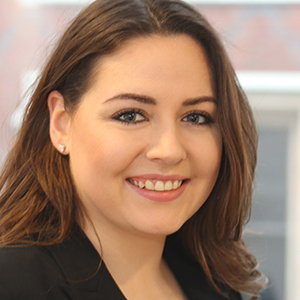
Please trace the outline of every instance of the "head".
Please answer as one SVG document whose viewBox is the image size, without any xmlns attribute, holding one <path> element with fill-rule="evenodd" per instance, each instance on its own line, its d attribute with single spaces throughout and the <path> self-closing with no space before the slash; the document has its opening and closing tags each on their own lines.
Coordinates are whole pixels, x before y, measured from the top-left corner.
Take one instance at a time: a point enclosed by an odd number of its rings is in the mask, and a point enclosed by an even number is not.
<svg viewBox="0 0 300 300">
<path fill-rule="evenodd" d="M 31 142 L 31 148 L 36 148 L 35 153 L 41 153 L 43 161 L 60 161 L 58 168 L 50 177 L 59 174 L 59 178 L 66 176 L 66 181 L 72 181 L 68 157 L 62 157 L 51 144 L 49 136 L 49 114 L 47 106 L 47 99 L 51 91 L 56 90 L 63 96 L 65 109 L 70 115 L 74 114 L 85 92 L 92 86 L 97 70 L 97 64 L 101 58 L 118 50 L 126 42 L 133 39 L 155 35 L 166 36 L 185 35 L 193 39 L 204 51 L 211 75 L 211 82 L 214 94 L 218 107 L 219 121 L 223 144 L 222 161 L 218 178 L 213 191 L 202 208 L 191 220 L 191 227 L 195 229 L 204 228 L 202 222 L 215 229 L 215 238 L 220 241 L 229 236 L 236 239 L 240 236 L 245 217 L 248 213 L 254 168 L 256 163 L 255 150 L 255 128 L 253 124 L 252 115 L 244 96 L 239 87 L 232 66 L 216 33 L 203 16 L 181 1 L 145 0 L 121 0 L 109 1 L 103 0 L 94 2 L 78 16 L 64 34 L 41 76 L 39 84 L 32 98 L 25 121 L 31 123 L 26 138 Z M 78 203 L 74 203 L 74 211 L 78 211 Z M 41 176 L 45 168 L 42 164 Z M 47 174 L 48 180 L 50 184 L 49 173 Z"/>
<path fill-rule="evenodd" d="M 167 37 L 184 36 L 193 40 L 203 52 L 208 66 L 212 91 L 218 107 L 218 121 L 222 147 L 220 166 L 213 189 L 202 206 L 186 223 L 182 229 L 188 246 L 196 257 L 203 255 L 195 250 L 201 236 L 202 251 L 206 254 L 215 245 L 225 243 L 229 240 L 238 240 L 241 236 L 241 231 L 249 212 L 252 192 L 252 184 L 256 162 L 256 133 L 252 114 L 245 96 L 239 86 L 234 71 L 218 35 L 202 15 L 180 0 L 97 0 L 80 13 L 63 35 L 43 71 L 26 113 L 16 148 L 19 147 L 18 159 L 24 166 L 28 166 L 38 181 L 41 188 L 35 187 L 36 191 L 47 201 L 39 204 L 37 210 L 48 216 L 53 229 L 56 225 L 57 232 L 53 234 L 57 242 L 64 237 L 74 221 L 84 218 L 82 205 L 72 178 L 69 157 L 57 152 L 58 144 L 52 144 L 49 133 L 49 112 L 47 104 L 48 97 L 52 91 L 58 91 L 63 97 L 63 108 L 71 117 L 75 115 L 84 96 L 93 85 L 102 59 L 115 53 L 130 41 L 153 36 Z M 35 221 L 45 219 L 37 215 Z"/>
</svg>

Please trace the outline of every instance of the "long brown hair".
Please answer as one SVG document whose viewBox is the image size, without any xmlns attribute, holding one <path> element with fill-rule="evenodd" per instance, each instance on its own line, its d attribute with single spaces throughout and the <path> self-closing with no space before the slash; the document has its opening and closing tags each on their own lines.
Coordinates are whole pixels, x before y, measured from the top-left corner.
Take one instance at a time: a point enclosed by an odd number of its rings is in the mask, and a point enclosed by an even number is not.
<svg viewBox="0 0 300 300">
<path fill-rule="evenodd" d="M 257 135 L 252 113 L 245 95 L 239 85 L 230 61 L 217 34 L 204 17 L 194 9 L 180 0 L 97 0 L 79 14 L 63 35 L 40 76 L 37 86 L 26 111 L 23 122 L 14 146 L 8 155 L 0 181 L 0 245 L 24 243 L 43 245 L 60 243 L 67 237 L 74 223 L 83 217 L 83 208 L 72 181 L 68 157 L 62 155 L 52 146 L 49 135 L 49 114 L 47 106 L 47 99 L 50 91 L 57 90 L 64 96 L 66 110 L 70 113 L 74 112 L 83 94 L 91 85 L 96 64 L 101 57 L 114 51 L 127 40 L 142 36 L 148 36 L 154 34 L 167 35 L 186 34 L 198 42 L 205 51 L 210 68 L 215 96 L 218 103 L 219 119 L 223 140 L 223 151 L 220 171 L 215 187 L 204 205 L 182 228 L 181 232 L 184 243 L 195 258 L 199 261 L 211 282 L 220 291 L 226 294 L 229 288 L 257 296 L 263 285 L 260 280 L 262 275 L 256 268 L 256 259 L 247 251 L 242 238 L 242 232 L 245 224 L 249 217 L 252 197 L 252 186 L 256 161 Z M 33 235 L 39 236 L 34 241 L 29 238 Z"/>
</svg>

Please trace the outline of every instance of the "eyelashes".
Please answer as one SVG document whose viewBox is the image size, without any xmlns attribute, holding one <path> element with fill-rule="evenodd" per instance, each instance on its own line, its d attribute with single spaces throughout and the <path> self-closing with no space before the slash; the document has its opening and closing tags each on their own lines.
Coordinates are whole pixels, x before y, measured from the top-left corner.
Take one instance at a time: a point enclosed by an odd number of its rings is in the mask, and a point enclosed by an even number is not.
<svg viewBox="0 0 300 300">
<path fill-rule="evenodd" d="M 211 116 L 207 112 L 203 111 L 198 111 L 198 110 L 196 111 L 192 111 L 187 113 L 182 119 L 183 121 L 191 124 L 196 126 L 200 126 L 207 125 L 213 123 L 213 120 Z"/>
<path fill-rule="evenodd" d="M 138 109 L 131 108 L 129 109 L 125 109 L 120 111 L 116 113 L 111 117 L 112 119 L 120 122 L 126 125 L 136 125 L 139 123 L 146 121 L 148 119 L 145 117 L 145 113 L 142 110 Z"/>
<path fill-rule="evenodd" d="M 111 116 L 111 119 L 122 123 L 126 125 L 136 125 L 140 123 L 149 121 L 150 120 L 146 117 L 146 113 L 142 110 L 134 108 L 127 108 L 129 109 L 124 109 L 119 111 Z M 195 126 L 202 126 L 207 125 L 213 123 L 213 120 L 211 116 L 207 112 L 203 111 L 195 110 L 196 111 L 191 111 L 186 114 L 185 115 L 181 120 L 184 122 L 188 123 Z"/>
</svg>

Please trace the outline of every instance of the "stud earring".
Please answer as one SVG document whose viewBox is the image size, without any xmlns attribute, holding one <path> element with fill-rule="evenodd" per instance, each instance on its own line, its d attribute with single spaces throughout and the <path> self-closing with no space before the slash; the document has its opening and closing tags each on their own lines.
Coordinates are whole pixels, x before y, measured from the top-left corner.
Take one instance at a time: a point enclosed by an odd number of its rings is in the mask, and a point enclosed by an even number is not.
<svg viewBox="0 0 300 300">
<path fill-rule="evenodd" d="M 59 144 L 58 150 L 60 151 L 58 152 L 64 153 L 66 148 L 65 145 L 61 144 Z"/>
</svg>

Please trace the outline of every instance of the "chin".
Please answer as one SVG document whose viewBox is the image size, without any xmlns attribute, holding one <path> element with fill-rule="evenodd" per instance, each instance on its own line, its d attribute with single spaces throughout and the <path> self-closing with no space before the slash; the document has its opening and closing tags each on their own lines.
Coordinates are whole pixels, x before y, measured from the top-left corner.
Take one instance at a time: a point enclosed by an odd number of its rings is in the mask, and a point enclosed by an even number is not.
<svg viewBox="0 0 300 300">
<path fill-rule="evenodd" d="M 170 224 L 164 224 L 153 226 L 153 224 L 151 225 L 143 226 L 143 228 L 139 228 L 139 231 L 151 236 L 163 236 L 165 237 L 172 234 L 176 232 L 183 226 L 185 222 L 180 222 L 182 223 Z"/>
</svg>

